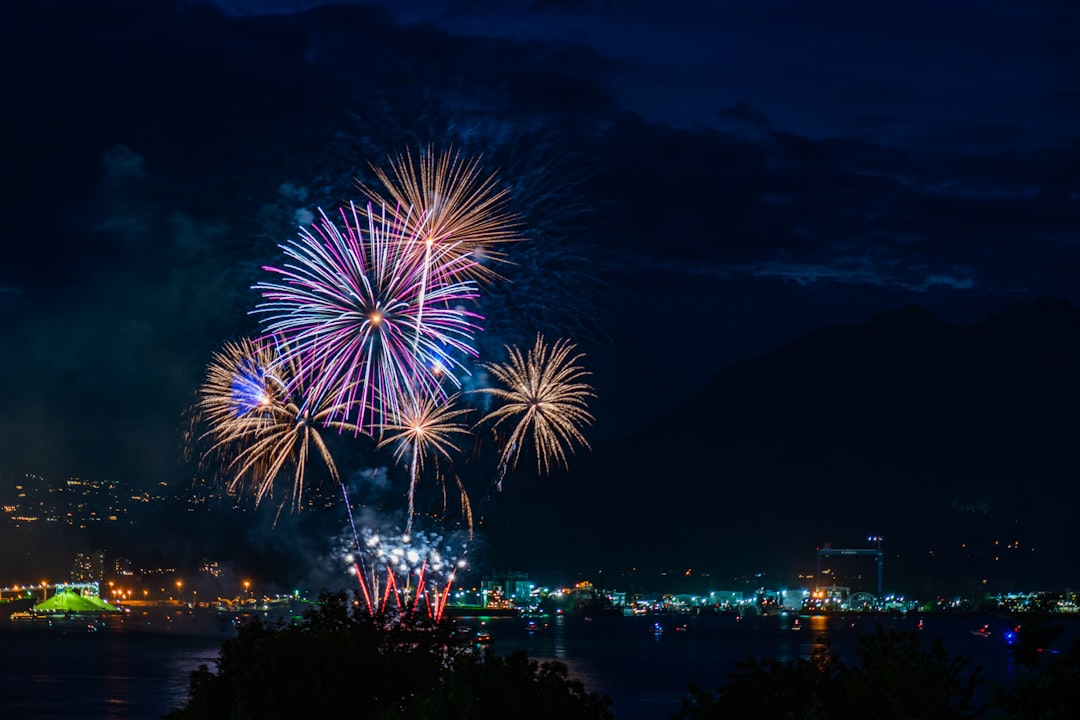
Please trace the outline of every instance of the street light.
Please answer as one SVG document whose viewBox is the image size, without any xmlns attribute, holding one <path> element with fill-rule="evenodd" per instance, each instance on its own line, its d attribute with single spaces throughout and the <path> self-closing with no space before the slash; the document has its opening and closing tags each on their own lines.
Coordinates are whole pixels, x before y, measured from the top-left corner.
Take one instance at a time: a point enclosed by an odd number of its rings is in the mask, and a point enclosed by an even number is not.
<svg viewBox="0 0 1080 720">
<path fill-rule="evenodd" d="M 246 594 L 250 596 L 250 586 L 251 584 L 249 580 L 244 580 L 243 583 L 242 583 Z"/>
<path fill-rule="evenodd" d="M 180 596 L 183 583 L 181 579 L 176 581 L 177 591 L 177 599 L 179 602 L 181 598 Z"/>
</svg>

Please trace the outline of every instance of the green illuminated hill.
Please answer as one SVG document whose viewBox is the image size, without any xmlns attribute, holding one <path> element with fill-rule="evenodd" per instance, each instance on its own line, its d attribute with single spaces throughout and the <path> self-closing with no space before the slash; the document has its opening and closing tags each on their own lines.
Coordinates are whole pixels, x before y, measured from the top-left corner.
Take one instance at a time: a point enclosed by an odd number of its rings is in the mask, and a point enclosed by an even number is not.
<svg viewBox="0 0 1080 720">
<path fill-rule="evenodd" d="M 60 589 L 52 596 L 34 606 L 33 611 L 38 612 L 90 613 L 97 612 L 120 612 L 119 609 L 109 604 L 98 597 L 83 595 L 71 589 Z"/>
</svg>

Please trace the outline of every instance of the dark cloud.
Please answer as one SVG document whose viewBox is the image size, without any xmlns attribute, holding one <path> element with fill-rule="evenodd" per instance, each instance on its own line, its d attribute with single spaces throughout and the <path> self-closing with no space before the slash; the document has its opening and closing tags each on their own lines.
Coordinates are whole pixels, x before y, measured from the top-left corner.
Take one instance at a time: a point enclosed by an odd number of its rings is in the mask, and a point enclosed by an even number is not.
<svg viewBox="0 0 1080 720">
<path fill-rule="evenodd" d="M 853 2 L 810 4 L 789 0 L 770 2 L 706 1 L 660 4 L 653 2 L 496 3 L 413 0 L 393 5 L 391 11 L 407 22 L 427 22 L 466 38 L 495 37 L 586 45 L 619 65 L 609 79 L 621 105 L 651 120 L 688 127 L 712 123 L 715 111 L 741 101 L 761 109 L 781 127 L 809 137 L 854 136 L 895 144 L 930 143 L 947 147 L 985 147 L 1005 140 L 1025 146 L 1074 138 L 1078 108 L 1063 97 L 1077 88 L 1069 69 L 1080 65 L 1080 53 L 1070 31 L 1080 20 L 1077 8 L 1060 3 L 972 2 L 942 4 L 923 0 L 884 6 Z M 944 125 L 958 127 L 977 121 L 985 126 L 983 137 L 939 132 Z M 259 1 L 220 0 L 239 11 L 259 11 Z"/>
<path fill-rule="evenodd" d="M 743 108 L 738 117 L 749 116 L 756 137 L 730 136 L 708 130 L 679 130 L 630 120 L 615 124 L 605 135 L 609 174 L 600 179 L 598 193 L 610 193 L 609 202 L 616 206 L 613 240 L 637 243 L 626 248 L 648 256 L 638 266 L 671 270 L 691 257 L 690 273 L 787 276 L 804 285 L 825 282 L 891 284 L 921 292 L 937 286 L 999 292 L 1004 274 L 1019 282 L 1034 292 L 1053 293 L 1067 287 L 1044 260 L 1051 255 L 1070 265 L 1079 259 L 1070 239 L 1078 218 L 1072 198 L 1079 190 L 1071 170 L 1077 162 L 1075 153 L 1042 151 L 969 154 L 898 150 L 860 141 L 814 141 L 767 130 L 766 120 Z"/>
</svg>

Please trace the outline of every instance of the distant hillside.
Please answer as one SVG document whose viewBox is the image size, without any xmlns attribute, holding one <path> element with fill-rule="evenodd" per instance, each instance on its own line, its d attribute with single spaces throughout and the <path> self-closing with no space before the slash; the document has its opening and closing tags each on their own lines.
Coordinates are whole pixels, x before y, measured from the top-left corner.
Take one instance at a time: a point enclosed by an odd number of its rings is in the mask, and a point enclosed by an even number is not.
<svg viewBox="0 0 1080 720">
<path fill-rule="evenodd" d="M 699 394 L 639 432 L 574 458 L 571 474 L 517 487 L 501 501 L 513 507 L 514 541 L 497 554 L 524 567 L 596 572 L 673 570 L 712 573 L 717 587 L 762 571 L 778 585 L 815 569 L 815 547 L 830 541 L 834 547 L 866 547 L 869 533 L 885 536 L 887 586 L 913 593 L 944 585 L 966 590 L 1044 587 L 1057 589 L 1080 580 L 1071 545 L 1080 483 L 1080 311 L 1061 300 L 1012 305 L 1000 314 L 971 327 L 953 327 L 916 305 L 884 313 L 865 325 L 832 327 L 812 333 L 764 356 L 722 370 Z M 873 577 L 872 560 L 857 568 Z M 641 393 L 663 392 L 663 388 L 642 386 Z"/>
</svg>

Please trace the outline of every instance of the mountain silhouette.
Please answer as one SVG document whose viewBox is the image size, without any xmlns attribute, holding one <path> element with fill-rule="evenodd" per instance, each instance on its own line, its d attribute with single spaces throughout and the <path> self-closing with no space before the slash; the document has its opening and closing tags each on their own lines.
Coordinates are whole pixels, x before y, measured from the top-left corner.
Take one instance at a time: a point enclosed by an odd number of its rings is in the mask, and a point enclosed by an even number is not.
<svg viewBox="0 0 1080 720">
<path fill-rule="evenodd" d="M 869 548 L 868 535 L 884 536 L 886 590 L 926 593 L 949 590 L 969 594 L 1019 589 L 1062 589 L 1080 579 L 1069 545 L 1078 494 L 1080 311 L 1061 300 L 1046 299 L 1033 304 L 1016 304 L 975 326 L 952 326 L 918 305 L 883 313 L 864 325 L 829 327 L 806 335 L 770 353 L 723 369 L 697 394 L 639 431 L 574 457 L 570 472 L 511 489 L 503 502 L 513 506 L 513 538 L 495 557 L 539 570 L 647 578 L 661 572 L 709 577 L 714 588 L 765 576 L 764 585 L 810 584 L 797 576 L 816 573 L 816 547 Z M 841 581 L 874 585 L 873 559 L 849 562 Z M 663 392 L 663 387 L 643 386 L 641 392 Z"/>
</svg>

